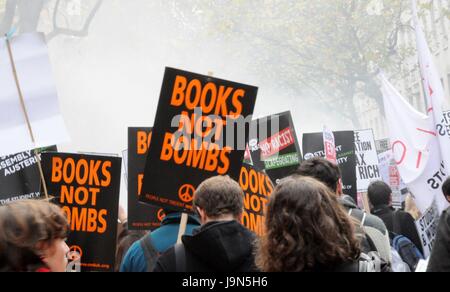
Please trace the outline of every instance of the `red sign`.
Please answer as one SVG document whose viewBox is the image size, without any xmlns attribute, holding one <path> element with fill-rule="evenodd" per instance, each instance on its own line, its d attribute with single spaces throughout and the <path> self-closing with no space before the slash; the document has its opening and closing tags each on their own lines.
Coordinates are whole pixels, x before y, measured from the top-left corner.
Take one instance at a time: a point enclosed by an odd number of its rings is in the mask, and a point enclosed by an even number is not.
<svg viewBox="0 0 450 292">
<path fill-rule="evenodd" d="M 295 143 L 294 138 L 292 134 L 291 128 L 290 127 L 283 130 L 269 138 L 261 142 L 260 141 L 261 157 L 262 159 L 267 158 L 277 153 Z"/>
</svg>

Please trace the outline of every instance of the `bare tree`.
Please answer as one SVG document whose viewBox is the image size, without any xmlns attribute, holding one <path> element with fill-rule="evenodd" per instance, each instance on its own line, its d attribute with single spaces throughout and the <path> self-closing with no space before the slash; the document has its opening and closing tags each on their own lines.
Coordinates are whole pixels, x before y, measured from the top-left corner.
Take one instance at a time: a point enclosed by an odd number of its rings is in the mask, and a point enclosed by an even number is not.
<svg viewBox="0 0 450 292">
<path fill-rule="evenodd" d="M 66 35 L 78 37 L 82 37 L 87 36 L 92 21 L 102 4 L 103 0 L 97 0 L 90 10 L 83 26 L 79 29 L 73 29 L 69 27 L 62 27 L 58 25 L 57 20 L 61 11 L 61 6 L 67 2 L 59 0 L 54 1 L 44 0 L 35 0 L 31 1 L 27 0 L 7 0 L 5 7 L 5 12 L 3 18 L 0 23 L 0 34 L 3 35 L 7 33 L 13 28 L 13 26 L 21 32 L 30 32 L 37 31 L 42 11 L 47 3 L 48 2 L 53 2 L 53 6 L 52 31 L 47 34 L 47 40 L 49 41 L 59 35 Z M 18 19 L 18 23 L 14 25 L 14 20 L 17 15 Z M 91 0 L 83 0 L 86 1 L 93 1 Z"/>
</svg>

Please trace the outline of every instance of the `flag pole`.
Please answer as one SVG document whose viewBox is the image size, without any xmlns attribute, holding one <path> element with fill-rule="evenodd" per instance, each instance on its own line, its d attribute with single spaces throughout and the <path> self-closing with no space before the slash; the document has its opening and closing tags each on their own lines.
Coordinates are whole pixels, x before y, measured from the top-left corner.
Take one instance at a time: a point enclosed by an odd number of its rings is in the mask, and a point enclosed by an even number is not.
<svg viewBox="0 0 450 292">
<path fill-rule="evenodd" d="M 16 87 L 18 94 L 20 102 L 21 107 L 25 118 L 29 134 L 31 138 L 33 144 L 35 148 L 34 153 L 37 163 L 41 180 L 43 187 L 45 196 L 48 201 L 49 197 L 45 179 L 38 151 L 36 148 L 36 142 L 34 134 L 32 128 L 30 120 L 26 107 L 19 81 L 17 71 L 12 52 L 12 50 L 8 35 L 5 35 L 6 43 L 10 61 L 11 65 L 12 72 L 15 80 Z"/>
</svg>

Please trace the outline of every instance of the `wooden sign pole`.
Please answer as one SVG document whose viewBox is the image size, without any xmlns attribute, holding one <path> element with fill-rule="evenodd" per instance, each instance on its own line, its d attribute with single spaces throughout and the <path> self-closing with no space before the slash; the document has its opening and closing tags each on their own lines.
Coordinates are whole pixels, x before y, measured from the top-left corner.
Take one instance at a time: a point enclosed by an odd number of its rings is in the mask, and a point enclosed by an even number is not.
<svg viewBox="0 0 450 292">
<path fill-rule="evenodd" d="M 182 213 L 179 230 L 177 241 L 177 245 L 178 244 L 182 243 L 182 236 L 185 234 L 188 220 L 188 214 L 186 213 Z"/>
<path fill-rule="evenodd" d="M 9 39 L 7 35 L 5 35 L 6 43 L 8 51 L 10 61 L 13 75 L 15 80 L 16 87 L 18 94 L 21 106 L 27 125 L 28 129 L 33 145 L 36 146 L 36 142 L 34 134 L 32 128 L 24 100 L 22 91 L 20 85 L 16 68 L 12 52 L 11 45 Z M 46 199 L 49 199 L 45 178 L 43 172 L 38 150 L 34 146 L 34 153 L 37 163 L 41 179 L 41 183 L 42 183 Z"/>
</svg>

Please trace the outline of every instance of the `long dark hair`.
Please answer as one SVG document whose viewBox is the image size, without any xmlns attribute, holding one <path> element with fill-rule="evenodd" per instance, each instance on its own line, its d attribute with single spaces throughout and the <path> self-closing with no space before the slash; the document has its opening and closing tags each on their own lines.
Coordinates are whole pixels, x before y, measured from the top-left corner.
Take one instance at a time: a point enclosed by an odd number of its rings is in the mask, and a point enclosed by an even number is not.
<svg viewBox="0 0 450 292">
<path fill-rule="evenodd" d="M 275 190 L 268 205 L 266 217 L 266 234 L 261 238 L 256 258 L 257 266 L 264 272 L 302 272 L 328 270 L 338 266 L 356 261 L 360 255 L 359 243 L 355 236 L 353 225 L 349 217 L 339 204 L 336 198 L 324 184 L 314 179 L 294 175 L 284 180 Z"/>
<path fill-rule="evenodd" d="M 0 271 L 34 271 L 45 266 L 40 257 L 40 250 L 50 245 L 55 239 L 63 239 L 67 237 L 68 229 L 68 221 L 61 209 L 57 206 L 45 201 L 29 200 L 27 201 L 17 201 L 0 207 Z"/>
</svg>

